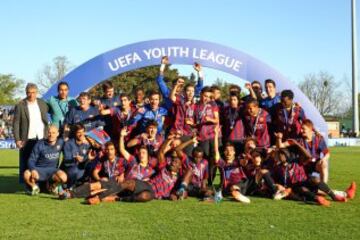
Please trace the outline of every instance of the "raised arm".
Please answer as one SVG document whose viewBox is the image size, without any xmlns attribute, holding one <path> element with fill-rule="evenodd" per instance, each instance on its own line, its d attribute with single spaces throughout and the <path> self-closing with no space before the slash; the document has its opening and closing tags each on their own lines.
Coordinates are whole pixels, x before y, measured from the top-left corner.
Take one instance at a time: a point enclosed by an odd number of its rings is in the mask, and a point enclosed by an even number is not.
<svg viewBox="0 0 360 240">
<path fill-rule="evenodd" d="M 180 145 L 175 148 L 175 150 L 179 158 L 182 158 L 184 154 L 182 150 L 188 146 L 188 145 L 193 144 L 198 144 L 197 136 L 194 136 L 193 138 L 187 141 L 180 144 Z"/>
<path fill-rule="evenodd" d="M 139 138 L 143 138 L 148 134 L 144 133 L 139 136 L 136 136 L 136 137 L 128 141 L 127 146 L 129 148 L 139 145 L 141 143 L 141 139 Z"/>
<path fill-rule="evenodd" d="M 218 124 L 215 128 L 214 145 L 215 157 L 214 155 L 215 163 L 218 163 L 221 157 L 220 158 L 219 145 L 219 139 L 220 131 L 220 127 Z"/>
<path fill-rule="evenodd" d="M 125 136 L 129 135 L 128 134 L 127 128 L 125 127 L 126 128 L 122 128 L 120 134 L 119 146 L 119 150 L 122 156 L 123 156 L 128 162 L 131 156 L 131 154 L 126 150 L 124 140 Z"/>
<path fill-rule="evenodd" d="M 297 147 L 300 152 L 300 153 L 303 158 L 303 163 L 310 162 L 312 159 L 312 155 L 301 145 L 295 140 L 290 139 L 286 141 L 292 143 L 290 144 Z"/>
<path fill-rule="evenodd" d="M 261 99 L 257 99 L 256 93 L 254 91 L 250 83 L 246 83 L 245 86 L 245 88 L 249 90 L 250 94 L 250 96 L 254 99 L 258 100 L 258 101 Z"/>
<path fill-rule="evenodd" d="M 178 88 L 179 88 L 183 85 L 184 81 L 184 80 L 180 78 L 176 83 L 172 89 L 170 95 L 170 97 L 169 97 L 172 102 L 175 103 L 177 98 L 177 94 L 176 93 L 178 92 Z"/>
<path fill-rule="evenodd" d="M 170 91 L 166 84 L 164 80 L 164 73 L 166 65 L 169 63 L 168 57 L 167 56 L 163 56 L 161 60 L 161 64 L 159 74 L 156 80 L 156 81 L 161 92 L 164 98 L 169 98 L 170 92 Z"/>
<path fill-rule="evenodd" d="M 159 151 L 158 154 L 158 163 L 160 167 L 166 160 L 165 157 L 165 155 L 170 148 L 170 146 L 173 141 L 173 139 L 172 138 L 168 138 L 161 146 Z"/>
<path fill-rule="evenodd" d="M 198 79 L 197 83 L 195 87 L 195 96 L 198 97 L 200 96 L 200 93 L 203 87 L 204 81 L 204 75 L 201 64 L 195 62 L 194 64 L 194 68 L 197 73 L 198 77 Z"/>
<path fill-rule="evenodd" d="M 218 125 L 220 121 L 219 120 L 219 113 L 220 112 L 216 111 L 214 113 L 214 118 L 213 118 L 206 116 L 205 118 L 206 122 L 210 122 L 211 123 L 216 124 Z"/>
</svg>

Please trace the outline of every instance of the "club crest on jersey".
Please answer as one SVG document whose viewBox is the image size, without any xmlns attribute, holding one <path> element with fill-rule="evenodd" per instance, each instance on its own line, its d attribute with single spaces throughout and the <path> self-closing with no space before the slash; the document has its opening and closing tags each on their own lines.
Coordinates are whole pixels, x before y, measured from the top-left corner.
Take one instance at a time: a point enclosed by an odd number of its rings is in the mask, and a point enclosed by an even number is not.
<svg viewBox="0 0 360 240">
<path fill-rule="evenodd" d="M 60 144 L 59 146 L 58 144 L 56 147 L 57 150 L 60 150 L 61 148 Z"/>
</svg>

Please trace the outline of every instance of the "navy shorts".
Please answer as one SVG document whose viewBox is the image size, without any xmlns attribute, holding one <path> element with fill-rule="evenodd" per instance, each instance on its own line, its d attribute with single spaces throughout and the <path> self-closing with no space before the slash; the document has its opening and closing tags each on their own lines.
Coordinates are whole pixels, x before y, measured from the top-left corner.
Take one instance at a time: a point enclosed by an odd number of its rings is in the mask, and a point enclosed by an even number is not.
<svg viewBox="0 0 360 240">
<path fill-rule="evenodd" d="M 45 167 L 35 167 L 34 171 L 35 169 L 38 172 L 39 176 L 38 182 L 39 181 L 47 181 L 51 179 L 52 177 L 58 170 L 57 168 Z"/>
<path fill-rule="evenodd" d="M 135 188 L 133 194 L 135 196 L 145 191 L 148 191 L 151 195 L 152 199 L 156 198 L 155 197 L 155 194 L 151 185 L 147 182 L 139 180 L 135 180 Z"/>
<path fill-rule="evenodd" d="M 191 183 L 190 183 L 187 188 L 188 196 L 192 197 L 203 198 L 205 197 L 205 193 L 200 187 L 196 186 L 195 186 Z"/>
</svg>

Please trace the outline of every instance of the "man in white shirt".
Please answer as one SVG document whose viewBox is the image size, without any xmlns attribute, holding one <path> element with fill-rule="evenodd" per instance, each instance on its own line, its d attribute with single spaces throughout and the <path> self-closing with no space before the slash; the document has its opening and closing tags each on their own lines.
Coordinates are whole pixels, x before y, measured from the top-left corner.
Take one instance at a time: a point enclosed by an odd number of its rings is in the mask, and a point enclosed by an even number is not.
<svg viewBox="0 0 360 240">
<path fill-rule="evenodd" d="M 23 183 L 23 175 L 24 171 L 28 168 L 27 162 L 30 155 L 31 151 L 37 140 L 42 139 L 46 135 L 48 123 L 48 116 L 47 118 L 48 108 L 46 102 L 41 99 L 37 98 L 38 90 L 37 86 L 32 83 L 28 83 L 26 87 L 26 98 L 22 100 L 16 105 L 13 123 L 14 134 L 16 145 L 20 150 L 19 165 L 19 179 L 20 183 Z"/>
</svg>

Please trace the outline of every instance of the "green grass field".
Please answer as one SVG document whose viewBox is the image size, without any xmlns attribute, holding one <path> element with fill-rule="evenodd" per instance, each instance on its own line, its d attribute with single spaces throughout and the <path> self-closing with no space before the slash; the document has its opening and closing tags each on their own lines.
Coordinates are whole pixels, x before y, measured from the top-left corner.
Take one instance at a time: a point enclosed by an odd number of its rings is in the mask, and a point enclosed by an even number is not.
<svg viewBox="0 0 360 240">
<path fill-rule="evenodd" d="M 251 197 L 252 203 L 248 205 L 241 204 L 230 200 L 226 200 L 218 204 L 203 203 L 195 199 L 191 199 L 180 202 L 160 201 L 154 201 L 147 203 L 110 203 L 93 206 L 84 205 L 81 200 L 75 199 L 61 202 L 52 196 L 43 194 L 33 197 L 25 195 L 22 187 L 17 182 L 18 163 L 17 158 L 18 152 L 14 150 L 0 150 L 0 239 L 171 239 L 360 239 L 360 197 L 345 203 L 334 203 L 328 208 L 291 201 L 276 201 Z M 330 186 L 335 189 L 345 189 L 353 179 L 360 184 L 360 148 L 333 148 L 330 169 Z"/>
</svg>

